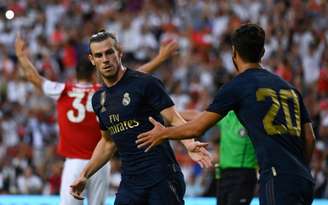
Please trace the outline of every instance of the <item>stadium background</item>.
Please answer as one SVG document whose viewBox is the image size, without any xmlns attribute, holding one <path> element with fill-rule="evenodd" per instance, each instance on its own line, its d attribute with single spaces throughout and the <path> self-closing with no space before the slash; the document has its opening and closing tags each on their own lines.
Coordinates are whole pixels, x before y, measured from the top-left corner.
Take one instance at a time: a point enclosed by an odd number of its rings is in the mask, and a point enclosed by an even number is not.
<svg viewBox="0 0 328 205">
<path fill-rule="evenodd" d="M 265 30 L 267 36 L 263 66 L 293 84 L 302 92 L 311 115 L 318 139 L 311 165 L 311 170 L 316 182 L 315 191 L 316 198 L 328 198 L 327 167 L 328 139 L 328 3 L 324 0 L 197 0 L 123 0 L 119 1 L 93 0 L 45 0 L 41 1 L 33 0 L 9 0 L 0 2 L 0 195 L 0 205 L 9 200 L 5 195 L 19 194 L 26 195 L 58 195 L 63 159 L 56 154 L 55 148 L 58 138 L 58 132 L 54 103 L 26 81 L 19 70 L 13 47 L 16 32 L 20 30 L 29 43 L 30 56 L 40 73 L 50 79 L 63 82 L 74 78 L 74 68 L 81 57 L 88 52 L 88 37 L 103 27 L 117 36 L 125 52 L 124 61 L 126 66 L 135 67 L 147 61 L 156 54 L 161 42 L 176 40 L 180 45 L 179 54 L 168 61 L 154 74 L 164 82 L 179 110 L 190 109 L 204 110 L 212 98 L 217 88 L 232 77 L 234 73 L 229 38 L 229 34 L 243 22 L 252 22 L 260 24 Z M 213 197 L 215 193 L 214 169 L 201 169 L 190 160 L 182 146 L 174 141 L 172 145 L 185 175 L 187 186 L 186 197 Z M 120 180 L 120 163 L 116 158 L 112 163 L 112 170 L 108 177 L 110 184 L 107 196 L 113 196 Z M 202 136 L 202 140 L 211 142 L 209 148 L 216 160 L 219 141 L 218 131 L 214 128 Z"/>
</svg>

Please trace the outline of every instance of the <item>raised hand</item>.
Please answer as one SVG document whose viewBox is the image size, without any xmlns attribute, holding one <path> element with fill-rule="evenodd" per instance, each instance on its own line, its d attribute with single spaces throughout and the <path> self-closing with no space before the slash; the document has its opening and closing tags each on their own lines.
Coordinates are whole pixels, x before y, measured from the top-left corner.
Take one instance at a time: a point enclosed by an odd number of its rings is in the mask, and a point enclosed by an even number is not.
<svg viewBox="0 0 328 205">
<path fill-rule="evenodd" d="M 158 56 L 162 59 L 165 60 L 169 58 L 175 54 L 176 54 L 179 47 L 179 45 L 176 41 L 172 40 L 164 43 L 161 43 L 161 44 Z"/>
<path fill-rule="evenodd" d="M 17 57 L 21 57 L 26 55 L 26 48 L 27 46 L 25 40 L 22 39 L 24 38 L 22 38 L 20 33 L 17 33 L 16 38 L 15 45 L 15 49 L 16 55 Z"/>
</svg>

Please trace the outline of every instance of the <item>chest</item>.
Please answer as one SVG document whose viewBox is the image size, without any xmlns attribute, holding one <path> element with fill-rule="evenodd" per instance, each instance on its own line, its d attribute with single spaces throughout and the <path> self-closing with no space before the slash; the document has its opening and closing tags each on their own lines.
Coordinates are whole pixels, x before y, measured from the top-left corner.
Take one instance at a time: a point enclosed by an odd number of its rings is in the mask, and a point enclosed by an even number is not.
<svg viewBox="0 0 328 205">
<path fill-rule="evenodd" d="M 141 107 L 146 104 L 146 100 L 142 92 L 137 90 L 131 89 L 117 89 L 113 90 L 107 91 L 101 94 L 99 103 L 100 105 L 100 117 L 102 121 L 109 125 L 112 124 L 116 124 L 116 123 L 137 118 L 141 111 Z"/>
</svg>

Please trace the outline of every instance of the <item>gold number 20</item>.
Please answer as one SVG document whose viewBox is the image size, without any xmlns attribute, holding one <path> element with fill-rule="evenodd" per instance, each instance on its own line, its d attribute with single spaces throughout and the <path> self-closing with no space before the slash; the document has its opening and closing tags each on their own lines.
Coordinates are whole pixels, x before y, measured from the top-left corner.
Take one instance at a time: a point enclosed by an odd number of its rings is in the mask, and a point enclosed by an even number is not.
<svg viewBox="0 0 328 205">
<path fill-rule="evenodd" d="M 272 104 L 270 108 L 264 117 L 263 122 L 264 128 L 268 135 L 283 134 L 289 133 L 291 135 L 296 136 L 300 136 L 301 132 L 300 113 L 300 107 L 299 103 L 298 98 L 294 90 L 288 89 L 281 89 L 278 94 L 275 90 L 267 88 L 261 88 L 257 90 L 256 95 L 257 101 L 263 101 L 267 98 L 271 98 Z M 272 122 L 275 120 L 277 113 L 282 107 L 285 118 L 285 122 L 279 122 L 277 125 Z M 292 116 L 288 105 L 288 100 L 292 100 L 294 107 L 294 116 Z M 295 119 L 295 127 L 292 122 L 292 121 L 292 117 Z M 279 94 L 280 100 L 278 97 Z"/>
</svg>

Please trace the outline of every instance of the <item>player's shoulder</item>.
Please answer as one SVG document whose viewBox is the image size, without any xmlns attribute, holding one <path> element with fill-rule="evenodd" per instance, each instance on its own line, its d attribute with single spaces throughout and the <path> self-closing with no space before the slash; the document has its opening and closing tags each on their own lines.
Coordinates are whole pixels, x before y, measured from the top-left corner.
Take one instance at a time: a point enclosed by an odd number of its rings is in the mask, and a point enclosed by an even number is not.
<svg viewBox="0 0 328 205">
<path fill-rule="evenodd" d="M 97 113 L 102 106 L 104 106 L 104 104 L 106 100 L 106 88 L 104 85 L 102 86 L 93 94 L 91 102 L 92 104 L 93 110 Z"/>
<path fill-rule="evenodd" d="M 159 79 L 150 74 L 141 72 L 137 70 L 135 70 L 128 68 L 127 73 L 128 71 L 128 80 L 131 81 L 136 81 L 142 84 L 146 85 L 151 82 L 158 81 L 159 81 Z"/>
<path fill-rule="evenodd" d="M 154 77 L 150 74 L 139 71 L 135 69 L 127 68 L 127 72 L 129 77 L 132 78 L 136 78 L 140 79 L 138 78 L 145 79 L 152 78 Z"/>
<path fill-rule="evenodd" d="M 100 96 L 101 94 L 106 92 L 106 88 L 105 85 L 100 85 L 102 86 L 99 86 L 97 90 L 92 97 L 92 99 L 93 99 L 97 100 Z"/>
</svg>

